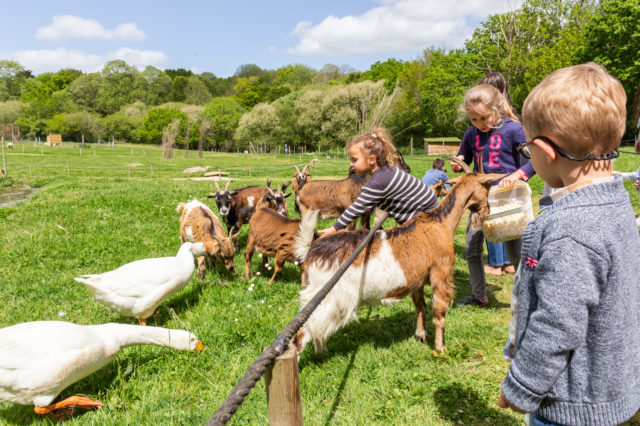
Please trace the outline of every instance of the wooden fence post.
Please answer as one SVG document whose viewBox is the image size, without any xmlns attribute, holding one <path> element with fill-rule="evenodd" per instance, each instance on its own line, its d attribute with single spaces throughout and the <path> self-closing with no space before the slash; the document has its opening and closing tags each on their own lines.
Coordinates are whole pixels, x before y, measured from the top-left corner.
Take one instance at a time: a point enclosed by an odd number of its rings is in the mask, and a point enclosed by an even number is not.
<svg viewBox="0 0 640 426">
<path fill-rule="evenodd" d="M 301 400 L 297 359 L 297 352 L 294 346 L 290 346 L 287 351 L 275 359 L 273 364 L 265 371 L 265 386 L 266 390 L 269 420 L 270 426 L 282 425 L 285 426 L 291 425 L 295 426 L 303 424 Z"/>
<path fill-rule="evenodd" d="M 66 163 L 68 175 L 70 176 L 70 167 L 68 162 Z"/>
<path fill-rule="evenodd" d="M 2 149 L 2 153 L 3 165 L 2 172 L 3 178 L 8 176 L 7 171 L 6 160 L 5 153 L 5 149 L 4 136 L 2 136 L 1 139 Z"/>
</svg>

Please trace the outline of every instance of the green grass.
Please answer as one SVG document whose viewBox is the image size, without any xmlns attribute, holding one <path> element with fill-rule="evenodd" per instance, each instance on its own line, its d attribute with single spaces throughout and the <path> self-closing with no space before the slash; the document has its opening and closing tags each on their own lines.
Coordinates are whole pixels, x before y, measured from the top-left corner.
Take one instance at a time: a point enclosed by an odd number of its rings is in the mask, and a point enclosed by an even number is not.
<svg viewBox="0 0 640 426">
<path fill-rule="evenodd" d="M 187 159 L 179 150 L 172 160 L 164 160 L 158 147 L 124 145 L 113 148 L 101 145 L 51 147 L 24 143 L 7 153 L 7 166 L 12 184 L 26 183 L 39 189 L 28 201 L 0 211 L 0 327 L 33 320 L 62 320 L 82 324 L 113 322 L 136 323 L 134 319 L 120 316 L 98 303 L 72 278 L 81 274 L 107 271 L 132 260 L 176 254 L 179 244 L 179 226 L 175 206 L 195 196 L 216 210 L 214 201 L 205 198 L 214 188 L 212 182 L 183 180 L 185 167 L 210 165 L 231 173 L 234 187 L 264 183 L 268 176 L 278 185 L 293 175 L 293 164 L 304 165 L 312 156 L 239 155 L 190 152 Z M 439 425 L 470 424 L 519 425 L 522 416 L 497 408 L 499 385 L 508 367 L 500 355 L 506 337 L 512 276 L 489 278 L 489 309 L 459 308 L 453 304 L 447 316 L 446 339 L 449 353 L 442 357 L 432 356 L 433 342 L 423 345 L 414 341 L 415 315 L 410 298 L 388 307 L 363 307 L 359 312 L 360 321 L 349 324 L 328 340 L 328 355 L 316 356 L 310 344 L 301 356 L 299 366 L 305 424 L 416 424 Z M 263 275 L 255 279 L 255 290 L 248 292 L 249 283 L 221 271 L 208 271 L 203 281 L 193 280 L 183 291 L 163 303 L 148 324 L 192 330 L 207 348 L 199 354 L 151 346 L 124 348 L 114 362 L 63 391 L 60 398 L 81 393 L 100 400 L 105 408 L 71 418 L 64 424 L 85 425 L 205 424 L 256 358 L 298 311 L 299 271 L 288 263 L 279 279 L 269 288 Z M 261 379 L 229 424 L 268 424 L 265 389 Z M 455 269 L 456 301 L 471 293 L 464 255 L 464 226 L 459 227 L 455 242 L 457 264 Z M 32 407 L 0 402 L 0 424 L 41 424 Z M 344 177 L 348 160 L 320 157 L 312 170 L 314 177 Z M 434 157 L 406 157 L 418 178 L 430 167 Z M 640 157 L 624 154 L 616 163 L 616 170 L 635 170 L 640 164 Z M 627 183 L 636 214 L 640 211 L 637 192 Z M 543 183 L 536 177 L 530 182 L 537 200 Z M 236 269 L 244 271 L 243 256 L 236 254 Z M 247 240 L 247 226 L 239 236 L 242 248 Z M 428 331 L 433 335 L 433 327 L 429 313 Z M 253 270 L 258 269 L 258 257 L 254 255 Z M 290 202 L 291 216 L 297 216 Z M 318 225 L 329 226 L 330 219 Z"/>
</svg>

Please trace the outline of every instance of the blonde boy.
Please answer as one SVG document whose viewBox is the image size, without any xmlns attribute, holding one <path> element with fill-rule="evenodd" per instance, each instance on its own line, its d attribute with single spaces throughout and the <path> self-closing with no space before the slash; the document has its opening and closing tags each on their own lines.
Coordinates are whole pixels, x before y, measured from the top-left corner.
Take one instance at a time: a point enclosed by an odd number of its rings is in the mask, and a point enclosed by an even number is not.
<svg viewBox="0 0 640 426">
<path fill-rule="evenodd" d="M 625 94 L 620 82 L 595 62 L 561 69 L 548 76 L 531 91 L 523 106 L 523 123 L 528 142 L 522 151 L 525 156 L 530 156 L 534 169 L 549 186 L 561 189 L 540 200 L 542 214 L 527 227 L 523 236 L 521 271 L 514 356 L 503 384 L 498 406 L 532 414 L 530 424 L 576 424 L 607 425 L 621 423 L 631 418 L 640 406 L 640 241 L 628 196 L 619 177 L 612 177 L 611 159 L 617 157 L 619 143 L 625 128 Z"/>
</svg>

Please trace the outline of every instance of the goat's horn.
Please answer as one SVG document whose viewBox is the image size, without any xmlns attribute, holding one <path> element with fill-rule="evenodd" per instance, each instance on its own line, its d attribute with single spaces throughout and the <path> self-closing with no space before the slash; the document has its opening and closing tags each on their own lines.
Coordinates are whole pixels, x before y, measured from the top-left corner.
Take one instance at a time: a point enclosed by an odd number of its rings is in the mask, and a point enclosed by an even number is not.
<svg viewBox="0 0 640 426">
<path fill-rule="evenodd" d="M 301 172 L 306 173 L 308 168 L 309 168 L 309 164 L 308 164 L 303 167 L 303 171 Z"/>
<path fill-rule="evenodd" d="M 270 178 L 267 178 L 267 188 L 271 189 L 270 188 L 271 182 Z"/>
<path fill-rule="evenodd" d="M 234 225 L 229 229 L 228 234 L 230 236 L 232 235 L 234 230 L 235 230 L 235 225 Z"/>
<path fill-rule="evenodd" d="M 296 170 L 296 171 L 298 174 L 301 173 L 297 165 L 293 165 L 293 166 Z"/>
<path fill-rule="evenodd" d="M 478 161 L 478 171 L 480 174 L 484 174 L 485 173 L 483 165 L 483 153 L 478 153 L 477 159 Z"/>
<path fill-rule="evenodd" d="M 228 191 L 228 188 L 231 182 L 231 180 L 227 180 L 224 191 Z M 220 176 L 219 177 L 220 179 Z"/>
<path fill-rule="evenodd" d="M 472 171 L 468 165 L 463 161 L 456 157 L 450 156 L 445 157 L 445 158 L 450 160 L 455 163 L 459 165 L 465 173 L 471 173 Z"/>
<path fill-rule="evenodd" d="M 218 179 L 214 180 L 214 183 L 217 191 L 220 192 L 221 190 L 218 183 L 219 176 L 218 175 Z"/>
</svg>

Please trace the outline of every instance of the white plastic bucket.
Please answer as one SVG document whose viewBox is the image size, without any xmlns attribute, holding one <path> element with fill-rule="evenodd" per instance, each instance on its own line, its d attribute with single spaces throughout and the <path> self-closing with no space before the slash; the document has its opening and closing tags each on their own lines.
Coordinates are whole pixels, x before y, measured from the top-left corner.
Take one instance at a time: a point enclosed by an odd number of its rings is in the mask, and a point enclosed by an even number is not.
<svg viewBox="0 0 640 426">
<path fill-rule="evenodd" d="M 497 186 L 493 186 L 490 191 L 488 198 L 490 209 L 490 213 L 483 223 L 483 232 L 488 240 L 495 243 L 513 240 L 521 237 L 524 230 L 529 222 L 534 219 L 533 214 L 531 196 L 531 190 L 528 184 L 522 181 L 517 181 L 512 188 L 501 188 Z"/>
</svg>

